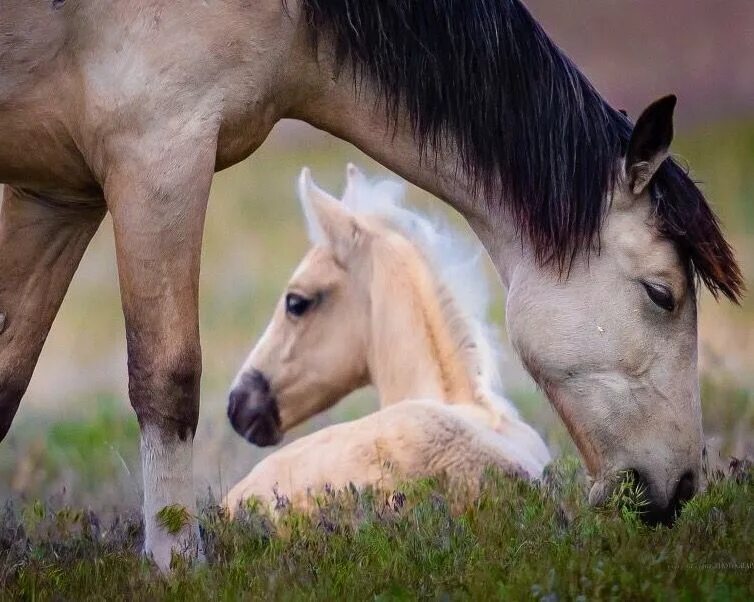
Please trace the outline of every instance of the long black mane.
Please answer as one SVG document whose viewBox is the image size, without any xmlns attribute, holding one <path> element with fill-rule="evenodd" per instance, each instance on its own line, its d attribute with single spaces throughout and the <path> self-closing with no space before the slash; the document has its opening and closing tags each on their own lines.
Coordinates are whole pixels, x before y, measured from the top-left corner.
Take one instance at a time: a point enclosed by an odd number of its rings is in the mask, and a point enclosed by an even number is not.
<svg viewBox="0 0 754 602">
<path fill-rule="evenodd" d="M 521 231 L 529 238 L 541 263 L 555 262 L 563 271 L 578 252 L 598 237 L 605 212 L 605 201 L 617 178 L 618 159 L 625 154 L 632 126 L 626 117 L 609 106 L 574 65 L 551 40 L 519 0 L 302 0 L 304 15 L 314 42 L 326 36 L 333 41 L 339 65 L 349 61 L 358 82 L 368 77 L 384 99 L 391 119 L 406 113 L 421 146 L 439 151 L 451 144 L 459 151 L 463 169 L 497 202 L 501 189 Z M 744 288 L 740 272 L 715 216 L 698 188 L 677 163 L 668 159 L 654 177 L 653 190 L 658 226 L 662 233 L 675 241 L 691 267 L 716 297 L 719 292 L 736 301 Z"/>
</svg>

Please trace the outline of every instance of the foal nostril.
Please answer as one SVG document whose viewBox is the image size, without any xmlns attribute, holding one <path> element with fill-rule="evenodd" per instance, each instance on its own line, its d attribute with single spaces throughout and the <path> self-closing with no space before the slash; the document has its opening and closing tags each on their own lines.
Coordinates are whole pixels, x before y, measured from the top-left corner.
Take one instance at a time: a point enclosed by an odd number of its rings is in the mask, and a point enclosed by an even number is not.
<svg viewBox="0 0 754 602">
<path fill-rule="evenodd" d="M 242 387 L 234 388 L 229 395 L 228 413 L 228 417 L 232 419 L 234 414 L 248 402 L 250 396 L 248 390 Z"/>
<path fill-rule="evenodd" d="M 254 370 L 241 376 L 239 383 L 230 393 L 227 413 L 231 424 L 235 431 L 250 442 L 261 446 L 272 445 L 278 443 L 282 435 L 280 428 L 281 421 L 275 398 L 271 395 L 269 381 L 261 372 Z"/>
</svg>

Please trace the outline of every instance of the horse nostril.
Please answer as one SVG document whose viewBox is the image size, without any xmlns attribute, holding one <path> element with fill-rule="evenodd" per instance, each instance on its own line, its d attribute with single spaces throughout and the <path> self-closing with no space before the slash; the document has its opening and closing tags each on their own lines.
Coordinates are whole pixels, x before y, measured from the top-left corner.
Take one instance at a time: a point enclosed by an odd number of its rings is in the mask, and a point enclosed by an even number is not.
<svg viewBox="0 0 754 602">
<path fill-rule="evenodd" d="M 629 469 L 625 471 L 625 480 L 632 482 L 637 491 L 642 492 L 645 496 L 649 494 L 649 486 L 648 482 L 641 472 L 635 469 Z"/>
<path fill-rule="evenodd" d="M 693 498 L 696 492 L 695 478 L 692 472 L 688 471 L 682 475 L 676 487 L 675 493 L 673 498 L 677 506 L 679 506 Z"/>
</svg>

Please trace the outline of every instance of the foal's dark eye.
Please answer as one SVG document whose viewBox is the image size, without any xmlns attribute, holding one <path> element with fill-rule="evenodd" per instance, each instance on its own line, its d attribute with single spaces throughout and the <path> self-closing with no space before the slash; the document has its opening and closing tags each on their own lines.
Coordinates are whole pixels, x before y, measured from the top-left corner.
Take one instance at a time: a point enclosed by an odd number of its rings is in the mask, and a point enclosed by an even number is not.
<svg viewBox="0 0 754 602">
<path fill-rule="evenodd" d="M 313 304 L 314 300 L 295 293 L 288 293 L 285 300 L 286 312 L 295 317 L 299 317 L 306 313 L 310 309 Z"/>
<path fill-rule="evenodd" d="M 648 296 L 653 303 L 659 307 L 667 311 L 672 311 L 675 306 L 675 301 L 672 292 L 666 286 L 644 282 L 642 282 Z"/>
</svg>

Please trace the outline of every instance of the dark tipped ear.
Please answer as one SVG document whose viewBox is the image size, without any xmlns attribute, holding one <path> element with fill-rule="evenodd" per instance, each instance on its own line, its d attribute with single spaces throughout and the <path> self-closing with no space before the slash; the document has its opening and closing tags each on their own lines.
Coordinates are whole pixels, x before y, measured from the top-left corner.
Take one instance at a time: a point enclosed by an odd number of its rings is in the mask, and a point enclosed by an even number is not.
<svg viewBox="0 0 754 602">
<path fill-rule="evenodd" d="M 626 174 L 629 187 L 633 193 L 638 195 L 645 190 L 651 179 L 664 160 L 668 157 L 670 145 L 673 137 L 673 114 L 677 100 L 675 95 L 670 95 L 657 100 L 645 109 L 637 121 L 631 136 L 626 157 Z"/>
</svg>

